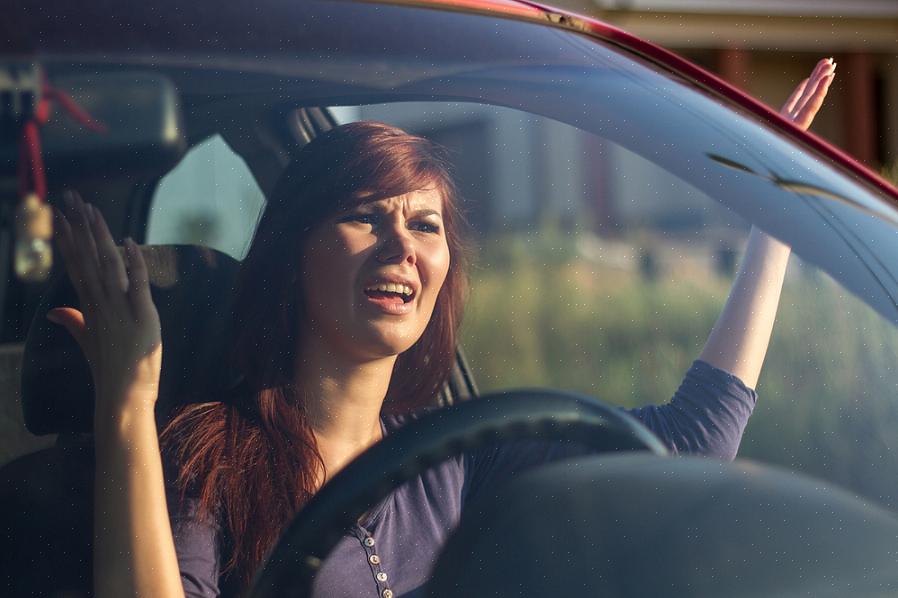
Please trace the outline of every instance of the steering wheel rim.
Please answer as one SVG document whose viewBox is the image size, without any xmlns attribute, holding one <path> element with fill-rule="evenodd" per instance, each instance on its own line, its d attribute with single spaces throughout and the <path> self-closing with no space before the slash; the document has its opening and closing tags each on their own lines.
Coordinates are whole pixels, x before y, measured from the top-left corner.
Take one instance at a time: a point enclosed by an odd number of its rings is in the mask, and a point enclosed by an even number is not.
<svg viewBox="0 0 898 598">
<path fill-rule="evenodd" d="M 248 596 L 254 598 L 273 598 L 285 595 L 310 596 L 314 576 L 321 564 L 341 538 L 345 529 L 399 486 L 449 457 L 498 441 L 533 439 L 570 439 L 600 451 L 613 452 L 646 450 L 660 456 L 669 454 L 658 438 L 634 418 L 624 412 L 585 395 L 546 389 L 523 389 L 490 394 L 429 412 L 392 433 L 361 454 L 320 489 L 286 529 L 255 578 Z"/>
</svg>

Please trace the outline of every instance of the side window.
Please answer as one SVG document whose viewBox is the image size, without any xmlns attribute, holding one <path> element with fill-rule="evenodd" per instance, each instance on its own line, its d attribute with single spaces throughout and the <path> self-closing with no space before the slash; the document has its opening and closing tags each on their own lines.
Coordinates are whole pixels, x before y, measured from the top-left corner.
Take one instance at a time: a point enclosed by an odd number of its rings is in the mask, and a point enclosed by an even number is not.
<svg viewBox="0 0 898 598">
<path fill-rule="evenodd" d="M 234 153 L 218 134 L 195 146 L 175 168 L 160 181 L 151 205 L 147 236 L 147 244 L 195 244 L 208 246 L 221 251 L 237 259 L 244 257 L 265 201 L 264 196 L 244 161 Z"/>
</svg>

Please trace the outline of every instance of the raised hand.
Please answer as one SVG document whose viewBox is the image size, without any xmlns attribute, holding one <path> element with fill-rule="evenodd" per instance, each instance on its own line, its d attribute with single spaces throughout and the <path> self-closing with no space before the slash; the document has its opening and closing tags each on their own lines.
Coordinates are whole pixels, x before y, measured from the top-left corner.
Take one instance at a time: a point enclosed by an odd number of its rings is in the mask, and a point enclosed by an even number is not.
<svg viewBox="0 0 898 598">
<path fill-rule="evenodd" d="M 735 375 L 751 388 L 757 384 L 771 335 L 791 248 L 753 226 L 740 268 L 723 311 L 717 321 L 699 357 L 703 361 Z M 821 107 L 834 76 L 835 63 L 828 57 L 818 62 L 811 75 L 797 86 L 781 110 L 781 114 L 806 131 Z"/>
<path fill-rule="evenodd" d="M 799 127 L 804 130 L 808 129 L 821 106 L 827 94 L 830 84 L 833 82 L 836 64 L 831 57 L 819 61 L 809 77 L 800 82 L 782 108 L 779 113 L 790 119 Z"/>
<path fill-rule="evenodd" d="M 67 192 L 65 198 L 67 216 L 56 209 L 55 222 L 58 245 L 68 273 L 80 301 L 81 311 L 71 307 L 55 308 L 46 315 L 50 321 L 62 325 L 72 334 L 84 353 L 91 368 L 97 397 L 96 415 L 117 416 L 130 409 L 153 410 L 158 393 L 158 384 L 161 366 L 162 347 L 159 317 L 150 295 L 146 265 L 136 244 L 128 238 L 124 245 L 124 256 L 120 253 L 99 210 L 83 201 L 75 192 Z"/>
</svg>

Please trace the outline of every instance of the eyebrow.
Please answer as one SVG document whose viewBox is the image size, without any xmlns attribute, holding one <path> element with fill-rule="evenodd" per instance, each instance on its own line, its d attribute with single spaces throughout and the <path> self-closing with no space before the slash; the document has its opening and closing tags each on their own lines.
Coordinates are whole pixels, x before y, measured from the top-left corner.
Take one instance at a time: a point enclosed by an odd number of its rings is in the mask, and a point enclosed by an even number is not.
<svg viewBox="0 0 898 598">
<path fill-rule="evenodd" d="M 410 215 L 412 217 L 427 217 L 433 215 L 438 216 L 442 221 L 442 215 L 440 211 L 430 208 L 420 208 L 422 209 L 413 210 Z M 372 202 L 368 203 L 364 203 L 355 209 L 360 209 L 367 207 L 377 213 L 384 213 L 387 211 L 382 203 L 378 202 Z"/>
<path fill-rule="evenodd" d="M 429 209 L 425 208 L 426 209 L 420 209 L 415 211 L 410 215 L 417 217 L 425 217 L 429 216 L 434 215 L 442 219 L 442 214 L 438 211 L 433 209 Z"/>
</svg>

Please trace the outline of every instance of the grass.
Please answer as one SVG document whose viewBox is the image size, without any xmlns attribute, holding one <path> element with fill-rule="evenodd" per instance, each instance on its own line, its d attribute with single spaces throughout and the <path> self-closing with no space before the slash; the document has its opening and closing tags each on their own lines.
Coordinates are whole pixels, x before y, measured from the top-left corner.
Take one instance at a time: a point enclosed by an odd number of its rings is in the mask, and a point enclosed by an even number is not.
<svg viewBox="0 0 898 598">
<path fill-rule="evenodd" d="M 534 386 L 544 386 L 586 393 L 611 403 L 626 406 L 667 402 L 706 339 L 729 291 L 729 280 L 697 270 L 647 281 L 638 272 L 609 267 L 577 256 L 575 237 L 533 235 L 502 239 L 481 248 L 461 338 L 481 390 Z M 740 456 L 797 469 L 831 481 L 893 507 L 898 505 L 898 339 L 895 328 L 820 272 L 793 264 L 783 295 L 778 320 L 758 389 L 760 398 L 744 439 Z"/>
</svg>

